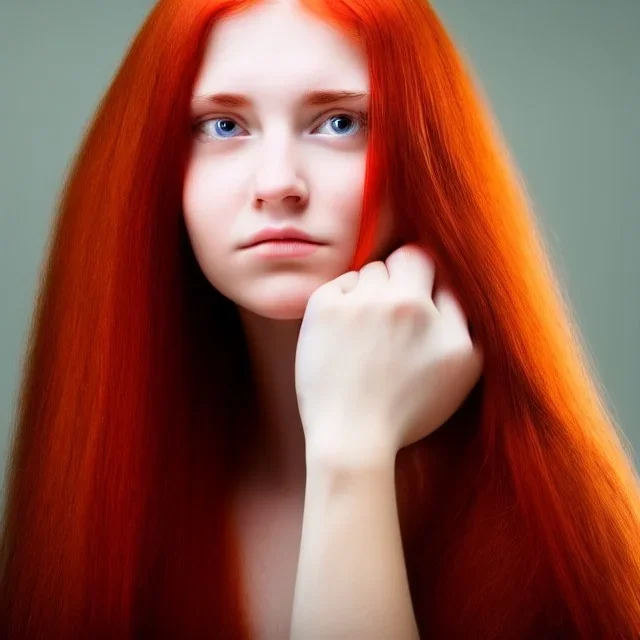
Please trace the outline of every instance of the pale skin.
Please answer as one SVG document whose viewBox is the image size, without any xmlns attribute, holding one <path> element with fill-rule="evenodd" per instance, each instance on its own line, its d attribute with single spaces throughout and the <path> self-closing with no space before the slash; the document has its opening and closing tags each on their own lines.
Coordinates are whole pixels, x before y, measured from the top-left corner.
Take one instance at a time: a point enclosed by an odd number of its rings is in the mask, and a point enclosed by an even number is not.
<svg viewBox="0 0 640 640">
<path fill-rule="evenodd" d="M 271 505 L 262 513 L 285 512 L 294 560 L 278 591 L 289 625 L 276 631 L 257 615 L 256 638 L 418 638 L 401 544 L 394 483 L 394 467 L 397 450 L 430 434 L 454 412 L 480 376 L 482 357 L 469 339 L 466 320 L 451 291 L 432 292 L 435 269 L 428 255 L 414 246 L 400 247 L 389 206 L 383 209 L 377 244 L 361 272 L 347 272 L 357 241 L 363 195 L 367 140 L 366 128 L 359 125 L 358 114 L 369 109 L 367 56 L 339 33 L 288 1 L 260 5 L 220 22 L 213 31 L 194 90 L 193 115 L 198 126 L 184 187 L 183 204 L 185 220 L 196 258 L 210 283 L 238 306 L 254 366 L 268 439 L 247 449 L 260 452 L 241 491 L 247 503 Z M 308 257 L 265 261 L 238 246 L 264 226 L 288 224 L 304 231 L 325 243 Z M 303 103 L 305 91 L 350 91 L 362 95 L 317 106 Z M 222 93 L 242 94 L 250 104 L 230 107 L 202 97 Z"/>
<path fill-rule="evenodd" d="M 303 320 L 296 358 L 296 386 L 307 444 L 308 482 L 291 638 L 419 638 L 411 606 L 397 513 L 394 479 L 396 452 L 430 434 L 451 416 L 479 379 L 482 369 L 482 353 L 471 341 L 465 316 L 452 293 L 442 287 L 432 298 L 435 268 L 427 254 L 411 244 L 394 251 L 386 261 L 373 261 L 357 272 L 349 272 L 319 288 L 311 297 Z"/>
</svg>

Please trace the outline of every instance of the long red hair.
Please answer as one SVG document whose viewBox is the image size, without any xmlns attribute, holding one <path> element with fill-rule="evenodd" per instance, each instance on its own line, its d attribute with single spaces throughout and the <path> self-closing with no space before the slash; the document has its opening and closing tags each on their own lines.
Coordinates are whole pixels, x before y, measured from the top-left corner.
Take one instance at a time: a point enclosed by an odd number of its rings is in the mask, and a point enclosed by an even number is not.
<svg viewBox="0 0 640 640">
<path fill-rule="evenodd" d="M 14 639 L 181 637 L 244 638 L 249 634 L 241 605 L 238 557 L 227 498 L 255 424 L 250 364 L 235 306 L 209 285 L 194 260 L 182 217 L 182 185 L 190 149 L 189 99 L 209 33 L 219 18 L 252 5 L 255 0 L 160 0 L 140 29 L 87 131 L 61 195 L 31 329 L 8 470 L 1 547 L 0 613 L 3 637 Z M 352 268 L 359 268 L 370 250 L 382 188 L 387 188 L 405 240 L 421 243 L 436 260 L 439 276 L 455 289 L 486 355 L 484 376 L 456 414 L 430 437 L 399 453 L 397 463 L 398 506 L 415 615 L 424 638 L 637 638 L 640 634 L 640 485 L 623 432 L 612 419 L 565 294 L 555 278 L 522 181 L 464 61 L 431 7 L 423 0 L 306 0 L 302 4 L 367 48 L 372 96 L 369 150 L 361 235 Z"/>
</svg>

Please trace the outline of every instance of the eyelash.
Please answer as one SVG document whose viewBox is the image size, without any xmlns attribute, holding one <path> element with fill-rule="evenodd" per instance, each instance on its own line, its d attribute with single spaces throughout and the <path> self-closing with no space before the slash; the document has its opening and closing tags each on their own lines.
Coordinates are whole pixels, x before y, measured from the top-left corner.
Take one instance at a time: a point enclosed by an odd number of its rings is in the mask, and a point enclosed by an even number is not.
<svg viewBox="0 0 640 640">
<path fill-rule="evenodd" d="M 326 116 L 314 130 L 332 118 L 341 116 L 345 116 L 353 120 L 359 124 L 360 128 L 355 134 L 341 136 L 337 135 L 334 137 L 350 137 L 359 133 L 365 132 L 368 128 L 368 113 L 364 111 L 358 111 L 354 112 L 335 112 Z M 227 138 L 210 136 L 206 134 L 202 131 L 202 127 L 205 123 L 217 120 L 223 120 L 230 121 L 237 125 L 241 126 L 234 118 L 227 116 L 212 116 L 194 122 L 192 126 L 194 133 L 203 135 L 207 140 L 219 142 L 219 141 L 230 140 L 240 136 L 231 136 Z"/>
</svg>

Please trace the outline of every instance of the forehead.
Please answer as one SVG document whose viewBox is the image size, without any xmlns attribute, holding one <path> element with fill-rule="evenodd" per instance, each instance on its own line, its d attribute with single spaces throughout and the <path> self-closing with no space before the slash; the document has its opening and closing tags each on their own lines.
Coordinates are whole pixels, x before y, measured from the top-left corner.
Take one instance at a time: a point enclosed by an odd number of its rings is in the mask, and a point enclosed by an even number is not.
<svg viewBox="0 0 640 640">
<path fill-rule="evenodd" d="M 196 94 L 212 91 L 243 91 L 249 93 L 272 93 L 282 98 L 282 91 L 302 93 L 319 86 L 327 89 L 365 91 L 369 88 L 367 61 L 365 51 L 339 31 L 292 2 L 260 3 L 241 13 L 226 18 L 216 23 L 211 31 L 194 90 Z"/>
</svg>

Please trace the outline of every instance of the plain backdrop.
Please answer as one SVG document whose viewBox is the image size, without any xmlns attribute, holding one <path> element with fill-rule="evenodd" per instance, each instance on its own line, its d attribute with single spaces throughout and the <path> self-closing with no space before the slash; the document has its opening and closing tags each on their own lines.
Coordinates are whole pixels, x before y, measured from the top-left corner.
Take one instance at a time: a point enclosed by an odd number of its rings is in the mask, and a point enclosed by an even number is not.
<svg viewBox="0 0 640 640">
<path fill-rule="evenodd" d="M 640 238 L 640 0 L 570 0 L 539 2 L 528 0 L 437 0 L 433 4 L 466 59 L 470 62 L 525 179 L 562 284 L 568 294 L 609 407 L 633 449 L 637 466 L 640 458 L 639 390 L 640 372 L 640 311 L 638 249 Z M 135 34 L 154 2 L 143 0 L 0 0 L 0 329 L 0 473 L 4 473 L 27 334 L 54 209 L 66 170 L 83 132 Z"/>
</svg>

